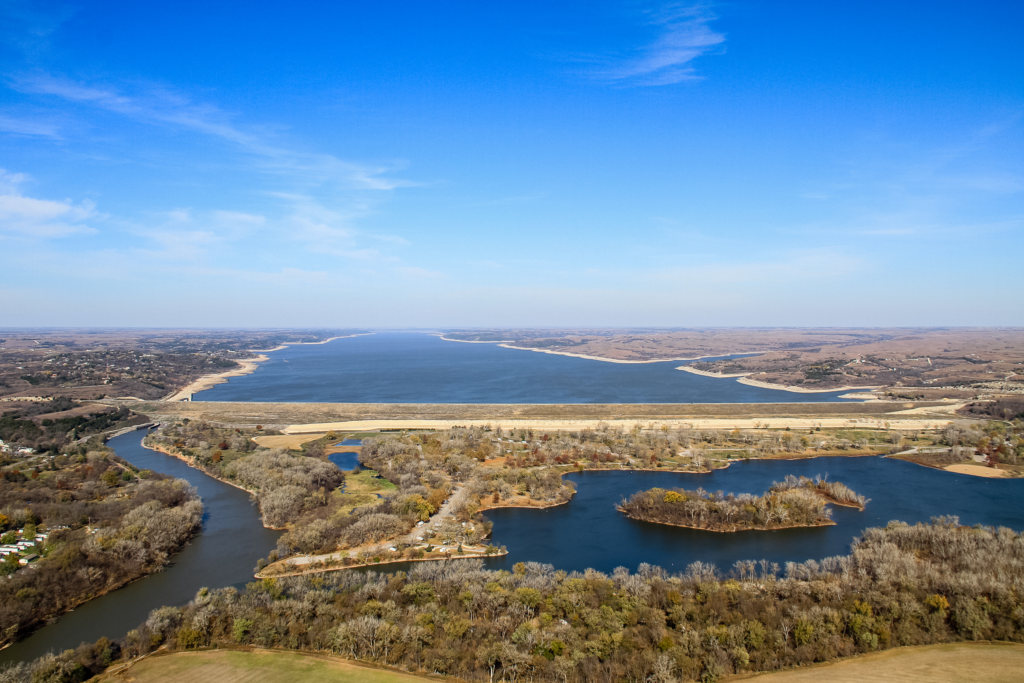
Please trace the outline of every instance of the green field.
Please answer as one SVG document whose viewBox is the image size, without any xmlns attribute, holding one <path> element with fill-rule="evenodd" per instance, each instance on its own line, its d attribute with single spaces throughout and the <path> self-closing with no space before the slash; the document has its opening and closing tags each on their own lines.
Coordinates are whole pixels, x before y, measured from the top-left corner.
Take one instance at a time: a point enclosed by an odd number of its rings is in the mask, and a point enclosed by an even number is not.
<svg viewBox="0 0 1024 683">
<path fill-rule="evenodd" d="M 1014 683 L 1024 680 L 1024 645 L 1009 643 L 958 643 L 954 644 L 900 648 L 837 662 L 782 672 L 732 679 L 752 683 L 862 683 Z"/>
<path fill-rule="evenodd" d="M 338 660 L 294 653 L 251 651 L 212 651 L 179 653 L 145 659 L 124 671 L 99 677 L 100 683 L 123 683 L 130 681 L 137 683 L 196 683 L 214 680 L 218 683 L 291 683 L 300 681 L 304 683 L 423 683 L 424 679 L 413 675 L 364 667 Z"/>
</svg>

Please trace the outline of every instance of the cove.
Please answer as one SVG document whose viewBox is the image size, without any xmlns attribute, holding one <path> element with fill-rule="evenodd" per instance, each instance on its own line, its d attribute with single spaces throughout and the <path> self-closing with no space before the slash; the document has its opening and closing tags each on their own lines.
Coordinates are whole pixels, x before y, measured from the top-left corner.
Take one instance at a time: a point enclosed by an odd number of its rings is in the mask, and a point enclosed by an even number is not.
<svg viewBox="0 0 1024 683">
<path fill-rule="evenodd" d="M 703 377 L 675 369 L 685 362 L 671 361 L 637 364 L 616 363 L 499 347 L 495 344 L 453 343 L 425 333 L 378 333 L 371 335 L 338 339 L 325 344 L 287 347 L 267 354 L 270 360 L 259 364 L 252 374 L 241 376 L 194 395 L 196 401 L 407 403 L 531 404 L 644 403 L 745 403 L 836 402 L 844 392 L 798 393 L 744 385 L 732 379 Z"/>
<path fill-rule="evenodd" d="M 140 444 L 146 432 L 138 431 L 111 439 L 107 444 L 120 457 L 141 469 L 148 469 L 188 481 L 196 486 L 204 505 L 203 527 L 185 548 L 171 558 L 171 563 L 158 573 L 146 576 L 118 590 L 89 601 L 0 652 L 0 663 L 31 660 L 52 650 L 58 652 L 101 637 L 120 638 L 146 620 L 150 611 L 164 605 L 177 606 L 189 602 L 200 588 L 242 587 L 252 580 L 255 564 L 273 549 L 281 532 L 265 529 L 248 493 L 212 478 L 180 460 L 146 448 Z"/>
<path fill-rule="evenodd" d="M 510 554 L 486 561 L 490 569 L 510 569 L 518 561 L 535 561 L 554 565 L 557 569 L 582 571 L 590 567 L 607 573 L 620 565 L 634 571 L 641 562 L 660 566 L 671 572 L 683 571 L 693 561 L 709 562 L 728 572 L 738 560 L 766 560 L 783 563 L 848 554 L 851 542 L 867 527 L 884 526 L 893 519 L 909 523 L 928 522 L 933 516 L 956 515 L 964 525 L 1004 526 L 1018 531 L 1024 528 L 1024 509 L 1018 504 L 1024 494 L 1024 480 L 996 480 L 949 473 L 898 460 L 870 457 L 830 457 L 792 461 L 758 460 L 734 462 L 729 468 L 707 474 L 613 471 L 593 471 L 565 475 L 577 485 L 577 494 L 565 505 L 539 510 L 507 508 L 489 510 L 483 514 L 493 522 L 493 543 L 506 546 Z M 871 499 L 864 511 L 831 505 L 836 526 L 722 533 L 668 526 L 633 520 L 614 509 L 617 504 L 637 491 L 658 487 L 760 494 L 789 474 L 813 477 L 818 474 L 843 483 Z"/>
</svg>

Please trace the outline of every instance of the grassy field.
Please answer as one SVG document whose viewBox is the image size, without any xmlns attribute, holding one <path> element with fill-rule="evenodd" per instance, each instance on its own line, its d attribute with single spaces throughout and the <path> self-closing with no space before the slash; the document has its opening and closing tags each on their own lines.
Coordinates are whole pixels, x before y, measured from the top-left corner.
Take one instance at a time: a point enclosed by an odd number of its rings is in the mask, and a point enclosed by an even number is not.
<svg viewBox="0 0 1024 683">
<path fill-rule="evenodd" d="M 289 435 L 278 435 L 260 436 L 253 438 L 253 441 L 259 445 L 268 448 L 286 448 L 292 450 L 301 450 L 301 445 L 325 437 L 323 433 L 315 434 Z"/>
<path fill-rule="evenodd" d="M 345 492 L 352 494 L 362 494 L 379 493 L 390 490 L 396 490 L 396 485 L 380 477 L 376 471 L 368 469 L 364 469 L 353 473 L 346 474 L 345 483 Z"/>
<path fill-rule="evenodd" d="M 777 673 L 730 678 L 747 683 L 865 683 L 1009 683 L 1024 680 L 1024 645 L 1005 643 L 959 643 L 896 649 L 829 664 L 814 666 Z M 295 653 L 256 651 L 208 651 L 181 653 L 147 659 L 123 671 L 98 677 L 101 683 L 194 683 L 198 681 L 216 681 L 220 683 L 364 683 L 421 683 L 424 678 L 409 674 L 362 667 L 344 661 Z"/>
<path fill-rule="evenodd" d="M 1024 680 L 1024 645 L 1007 643 L 959 643 L 895 649 L 838 662 L 782 672 L 732 679 L 752 683 L 817 683 L 824 680 L 830 683 L 973 683 L 1010 683 Z"/>
<path fill-rule="evenodd" d="M 100 683 L 196 683 L 202 681 L 214 681 L 221 683 L 317 683 L 422 683 L 424 678 L 408 674 L 362 667 L 347 662 L 301 654 L 274 652 L 209 651 L 204 652 L 179 653 L 146 659 L 122 672 L 99 677 Z"/>
</svg>

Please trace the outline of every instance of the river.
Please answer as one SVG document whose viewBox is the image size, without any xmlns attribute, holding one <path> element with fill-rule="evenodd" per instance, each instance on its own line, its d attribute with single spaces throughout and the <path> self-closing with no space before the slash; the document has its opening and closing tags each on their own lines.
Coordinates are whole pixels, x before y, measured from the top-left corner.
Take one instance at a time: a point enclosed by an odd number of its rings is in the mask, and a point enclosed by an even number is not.
<svg viewBox="0 0 1024 683">
<path fill-rule="evenodd" d="M 196 486 L 204 504 L 203 528 L 163 571 L 145 577 L 125 587 L 85 603 L 24 639 L 0 652 L 0 663 L 34 659 L 50 650 L 59 651 L 105 636 L 118 639 L 146 620 L 150 610 L 166 605 L 182 605 L 191 600 L 200 588 L 239 587 L 252 580 L 256 563 L 274 548 L 280 532 L 265 529 L 248 493 L 219 481 L 177 459 L 143 447 L 141 442 L 146 432 L 138 431 L 111 439 L 107 444 L 122 458 L 142 469 L 149 469 L 186 480 Z"/>
<path fill-rule="evenodd" d="M 914 523 L 942 515 L 958 515 L 963 523 L 1024 528 L 1024 510 L 1018 505 L 1024 494 L 1024 480 L 993 480 L 943 472 L 902 461 L 876 457 L 829 457 L 791 461 L 740 461 L 709 474 L 601 471 L 568 474 L 579 490 L 568 504 L 543 510 L 499 509 L 484 513 L 494 522 L 493 541 L 507 547 L 509 555 L 485 560 L 487 567 L 510 569 L 516 561 L 539 561 L 566 570 L 593 568 L 608 572 L 621 565 L 633 570 L 642 562 L 680 572 L 693 561 L 710 562 L 727 571 L 737 560 L 802 561 L 849 553 L 850 542 L 866 528 L 898 520 Z M 119 637 L 145 620 L 150 610 L 160 606 L 186 604 L 201 587 L 242 586 L 252 579 L 253 567 L 275 547 L 278 533 L 264 529 L 247 493 L 222 483 L 176 459 L 141 447 L 142 431 L 111 439 L 109 445 L 130 463 L 183 478 L 196 485 L 205 505 L 203 530 L 165 570 L 84 605 L 0 654 L 0 662 L 34 658 L 50 649 L 61 650 L 102 636 Z M 614 509 L 617 502 L 635 492 L 657 486 L 758 494 L 788 474 L 811 476 L 828 474 L 830 480 L 842 482 L 871 499 L 864 511 L 832 505 L 836 526 L 763 532 L 713 533 L 630 520 Z M 353 454 L 335 454 L 331 459 L 344 468 L 355 466 Z M 381 566 L 384 571 L 408 570 L 410 563 Z"/>
</svg>

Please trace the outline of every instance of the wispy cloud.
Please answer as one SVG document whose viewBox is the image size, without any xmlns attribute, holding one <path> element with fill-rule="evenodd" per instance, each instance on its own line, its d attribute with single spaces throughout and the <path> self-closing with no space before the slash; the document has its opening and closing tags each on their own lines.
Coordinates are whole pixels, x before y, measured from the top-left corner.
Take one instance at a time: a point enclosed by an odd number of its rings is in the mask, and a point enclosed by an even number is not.
<svg viewBox="0 0 1024 683">
<path fill-rule="evenodd" d="M 0 114 L 0 131 L 20 135 L 38 136 L 55 138 L 59 138 L 56 126 L 48 123 L 36 120 L 9 116 Z"/>
<path fill-rule="evenodd" d="M 336 183 L 352 189 L 365 190 L 390 190 L 417 184 L 407 180 L 384 177 L 388 173 L 403 167 L 403 163 L 385 164 L 361 164 L 340 159 L 332 155 L 301 150 L 275 143 L 266 131 L 255 127 L 245 128 L 235 123 L 233 116 L 210 104 L 198 103 L 169 88 L 151 85 L 129 92 L 115 86 L 87 84 L 46 74 L 21 74 L 12 80 L 11 86 L 20 92 L 58 97 L 66 101 L 97 108 L 150 124 L 170 126 L 206 135 L 232 145 L 244 153 L 258 157 L 262 170 L 289 176 L 296 181 L 307 184 Z"/>
<path fill-rule="evenodd" d="M 97 216 L 94 204 L 89 199 L 76 205 L 69 201 L 57 201 L 27 197 L 22 194 L 19 187 L 29 179 L 23 174 L 12 174 L 0 169 L 0 235 L 7 233 L 32 238 L 53 238 L 76 234 L 96 232 L 84 222 Z"/>
<path fill-rule="evenodd" d="M 667 85 L 700 78 L 695 69 L 692 62 L 725 42 L 725 35 L 714 30 L 708 25 L 717 17 L 704 5 L 690 5 L 670 4 L 648 14 L 648 23 L 657 30 L 658 36 L 654 41 L 637 50 L 634 54 L 621 56 L 594 74 L 599 78 L 614 82 L 651 86 Z"/>
</svg>

